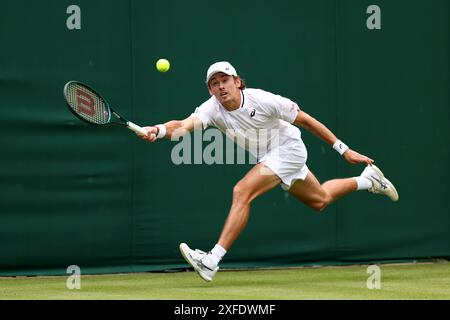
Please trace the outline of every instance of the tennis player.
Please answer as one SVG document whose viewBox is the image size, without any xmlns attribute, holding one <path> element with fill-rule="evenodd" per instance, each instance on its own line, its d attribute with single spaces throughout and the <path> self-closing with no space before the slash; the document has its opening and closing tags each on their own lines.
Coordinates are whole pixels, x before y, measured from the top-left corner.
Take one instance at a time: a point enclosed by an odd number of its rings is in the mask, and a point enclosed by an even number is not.
<svg viewBox="0 0 450 320">
<path fill-rule="evenodd" d="M 296 103 L 284 97 L 259 89 L 246 88 L 244 80 L 239 77 L 235 68 L 228 62 L 222 61 L 210 65 L 206 75 L 206 84 L 211 97 L 197 108 L 188 118 L 180 121 L 175 120 L 155 126 L 145 127 L 149 134 L 142 139 L 153 142 L 161 138 L 170 138 L 183 135 L 198 129 L 205 129 L 209 126 L 214 126 L 226 134 L 236 136 L 238 141 L 245 141 L 243 146 L 257 158 L 257 164 L 234 186 L 231 208 L 217 243 L 211 251 L 192 250 L 184 243 L 180 244 L 180 250 L 184 258 L 204 280 L 211 281 L 219 269 L 219 263 L 247 224 L 251 203 L 255 198 L 279 185 L 300 201 L 318 212 L 322 211 L 332 202 L 354 191 L 363 190 L 387 196 L 393 201 L 400 199 L 394 186 L 374 164 L 374 160 L 351 149 L 334 135 L 326 126 L 300 108 Z M 366 165 L 360 176 L 327 181 L 321 184 L 307 166 L 307 150 L 301 138 L 301 132 L 298 127 L 308 130 L 331 146 L 350 164 L 362 164 Z M 248 134 L 265 131 L 265 147 L 249 148 L 259 143 L 257 134 Z"/>
</svg>

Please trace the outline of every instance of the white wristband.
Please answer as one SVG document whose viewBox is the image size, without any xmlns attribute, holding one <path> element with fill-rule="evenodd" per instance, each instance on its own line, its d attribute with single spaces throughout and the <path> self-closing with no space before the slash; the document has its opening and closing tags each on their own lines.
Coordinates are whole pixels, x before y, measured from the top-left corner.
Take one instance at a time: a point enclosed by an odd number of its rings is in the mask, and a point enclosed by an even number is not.
<svg viewBox="0 0 450 320">
<path fill-rule="evenodd" d="M 166 126 L 162 124 L 158 125 L 155 126 L 158 128 L 158 132 L 157 137 L 158 138 L 160 139 L 165 137 L 166 133 Z"/>
<path fill-rule="evenodd" d="M 343 154 L 349 147 L 344 143 L 338 139 L 333 145 L 333 149 L 337 151 L 340 155 L 344 155 Z"/>
</svg>

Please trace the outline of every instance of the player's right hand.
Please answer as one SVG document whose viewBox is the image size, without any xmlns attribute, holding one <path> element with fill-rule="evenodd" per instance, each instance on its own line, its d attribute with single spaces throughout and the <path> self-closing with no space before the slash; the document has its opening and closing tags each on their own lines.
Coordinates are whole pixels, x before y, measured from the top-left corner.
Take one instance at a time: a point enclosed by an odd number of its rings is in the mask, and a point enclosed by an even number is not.
<svg viewBox="0 0 450 320">
<path fill-rule="evenodd" d="M 149 127 L 144 127 L 145 130 L 147 130 L 147 135 L 143 136 L 141 136 L 142 139 L 147 141 L 152 142 L 156 141 L 157 139 L 156 135 L 158 131 L 158 128 L 154 126 L 147 126 Z"/>
</svg>

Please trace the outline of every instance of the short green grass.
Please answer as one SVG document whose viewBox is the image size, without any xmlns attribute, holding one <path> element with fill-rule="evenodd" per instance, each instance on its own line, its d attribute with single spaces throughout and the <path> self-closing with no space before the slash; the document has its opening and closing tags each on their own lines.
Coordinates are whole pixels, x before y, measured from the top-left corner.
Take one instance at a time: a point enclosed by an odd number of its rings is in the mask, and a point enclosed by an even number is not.
<svg viewBox="0 0 450 320">
<path fill-rule="evenodd" d="M 120 274 L 116 275 L 87 275 L 81 277 L 81 289 L 69 290 L 66 286 L 67 277 L 30 277 L 0 278 L 0 299 L 33 300 L 37 299 L 54 300 L 81 300 L 99 299 L 106 300 L 127 299 L 140 300 L 144 299 L 159 300 L 261 300 L 341 299 L 362 300 L 391 299 L 450 300 L 450 262 L 432 263 L 403 264 L 391 265 L 379 265 L 381 272 L 381 289 L 367 289 L 367 279 L 371 276 L 367 272 L 367 265 L 361 265 L 345 267 L 328 267 L 242 271 L 220 271 L 212 283 L 206 283 L 193 272 Z"/>
</svg>

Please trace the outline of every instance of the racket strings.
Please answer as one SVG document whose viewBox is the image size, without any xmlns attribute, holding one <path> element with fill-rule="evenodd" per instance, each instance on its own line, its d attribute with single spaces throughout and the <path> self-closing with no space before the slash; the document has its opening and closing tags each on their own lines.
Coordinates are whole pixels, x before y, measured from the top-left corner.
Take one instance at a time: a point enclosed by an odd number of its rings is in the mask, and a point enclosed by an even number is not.
<svg viewBox="0 0 450 320">
<path fill-rule="evenodd" d="M 71 83 L 67 89 L 67 99 L 70 107 L 82 118 L 89 122 L 96 124 L 107 124 L 110 120 L 110 110 L 104 101 L 98 95 L 87 88 L 77 83 Z"/>
</svg>

